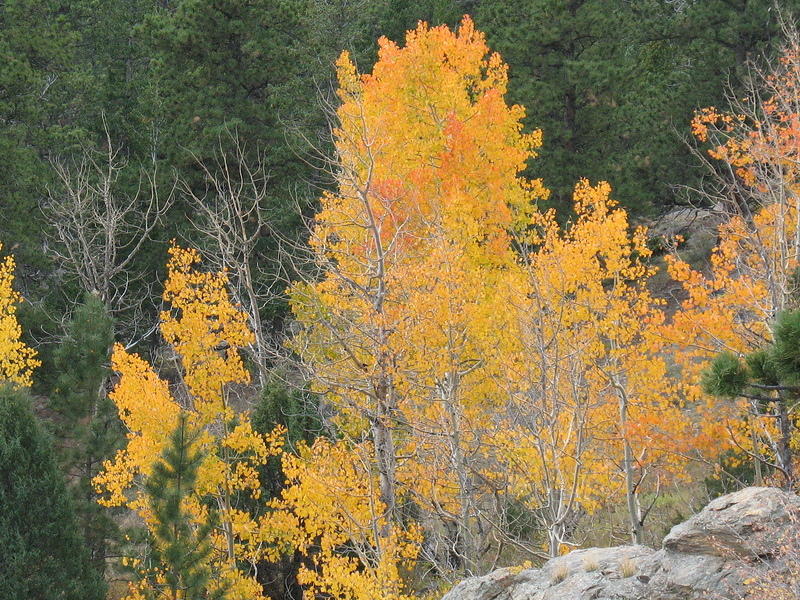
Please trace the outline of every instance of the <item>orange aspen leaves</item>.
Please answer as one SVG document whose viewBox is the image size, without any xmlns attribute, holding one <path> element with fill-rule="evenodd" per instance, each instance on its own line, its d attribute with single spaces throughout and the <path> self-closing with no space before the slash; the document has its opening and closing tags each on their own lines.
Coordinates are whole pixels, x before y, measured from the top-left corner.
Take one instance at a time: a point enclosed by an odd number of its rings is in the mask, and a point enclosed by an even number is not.
<svg viewBox="0 0 800 600">
<path fill-rule="evenodd" d="M 664 338 L 674 343 L 674 354 L 687 384 L 685 394 L 705 408 L 709 436 L 729 442 L 714 445 L 718 452 L 737 446 L 755 454 L 770 453 L 769 445 L 758 442 L 775 437 L 775 419 L 751 417 L 752 407 L 742 400 L 728 402 L 704 397 L 699 388 L 699 374 L 713 356 L 722 351 L 743 355 L 762 347 L 772 339 L 771 325 L 778 313 L 795 305 L 800 283 L 797 276 L 800 265 L 800 239 L 797 234 L 800 217 L 797 194 L 800 189 L 800 104 L 797 93 L 800 80 L 800 62 L 796 42 L 789 42 L 776 66 L 760 75 L 749 89 L 747 99 L 733 100 L 735 112 L 726 113 L 710 107 L 699 111 L 693 122 L 693 131 L 699 141 L 709 144 L 708 155 L 722 165 L 722 171 L 733 174 L 719 179 L 719 189 L 727 192 L 717 207 L 728 217 L 719 227 L 718 242 L 712 253 L 710 268 L 706 274 L 693 269 L 677 255 L 668 258 L 668 273 L 681 284 L 686 297 L 681 307 L 664 331 Z"/>
</svg>

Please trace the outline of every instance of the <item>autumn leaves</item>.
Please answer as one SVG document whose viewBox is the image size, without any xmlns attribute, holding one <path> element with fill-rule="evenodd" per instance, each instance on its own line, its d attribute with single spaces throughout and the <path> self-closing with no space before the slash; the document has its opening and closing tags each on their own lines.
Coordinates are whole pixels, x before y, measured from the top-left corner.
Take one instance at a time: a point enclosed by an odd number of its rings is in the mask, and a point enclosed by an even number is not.
<svg viewBox="0 0 800 600">
<path fill-rule="evenodd" d="M 163 460 L 165 450 L 183 415 L 183 428 L 196 439 L 193 450 L 203 457 L 197 472 L 194 490 L 181 502 L 193 528 L 206 529 L 214 522 L 207 567 L 213 575 L 207 593 L 221 592 L 225 598 L 253 600 L 263 595 L 250 570 L 239 566 L 277 557 L 275 546 L 264 544 L 265 517 L 249 513 L 241 504 L 249 499 L 259 499 L 261 489 L 258 470 L 271 457 L 281 454 L 283 431 L 279 428 L 266 437 L 255 433 L 246 415 L 236 413 L 228 401 L 229 384 L 249 382 L 249 375 L 241 360 L 240 349 L 253 340 L 244 313 L 230 303 L 224 273 L 207 273 L 199 270 L 200 257 L 196 251 L 173 247 L 170 251 L 164 295 L 171 308 L 161 315 L 161 331 L 180 363 L 180 385 L 172 389 L 143 359 L 116 345 L 111 362 L 120 379 L 111 396 L 128 431 L 128 443 L 94 481 L 107 506 L 126 506 L 140 515 L 158 542 L 159 523 L 152 513 L 149 496 L 141 484 Z M 143 598 L 154 593 L 152 581 L 164 583 L 164 598 L 177 591 L 166 584 L 168 565 L 135 562 L 140 578 L 130 586 L 129 598 Z"/>
<path fill-rule="evenodd" d="M 21 301 L 21 296 L 12 287 L 14 276 L 15 263 L 13 257 L 7 256 L 0 261 L 0 382 L 9 381 L 19 385 L 30 386 L 32 382 L 31 376 L 33 371 L 40 363 L 36 358 L 36 352 L 25 344 L 22 340 L 22 331 L 16 317 L 17 304 Z"/>
<path fill-rule="evenodd" d="M 334 133 L 336 188 L 322 195 L 308 242 L 316 270 L 287 290 L 298 330 L 286 343 L 325 411 L 327 436 L 286 449 L 281 427 L 264 437 L 228 401 L 230 385 L 250 382 L 240 350 L 255 342 L 247 314 L 230 300 L 225 273 L 203 272 L 197 251 L 171 248 L 160 333 L 176 354 L 178 385 L 169 386 L 145 360 L 117 345 L 111 361 L 120 378 L 111 396 L 129 433 L 127 445 L 94 481 L 108 506 L 129 506 L 154 532 L 157 524 L 144 486 L 180 422 L 203 457 L 192 493 L 181 502 L 194 528 L 212 531 L 208 564 L 212 589 L 227 598 L 261 598 L 255 566 L 289 552 L 303 557 L 297 576 L 308 598 L 400 600 L 415 597 L 412 580 L 443 581 L 495 567 L 508 546 L 539 556 L 556 555 L 575 544 L 574 523 L 612 503 L 625 505 L 632 542 L 641 543 L 658 486 L 686 477 L 691 459 L 716 459 L 731 441 L 765 453 L 771 426 L 748 418 L 745 405 L 706 406 L 696 384 L 701 366 L 720 348 L 742 353 L 769 333 L 769 320 L 788 303 L 798 255 L 795 163 L 786 158 L 796 129 L 779 97 L 765 110 L 778 116 L 780 139 L 740 129 L 747 120 L 706 110 L 693 128 L 703 140 L 716 139 L 712 157 L 729 163 L 748 189 L 792 189 L 777 202 L 765 200 L 752 215 L 734 215 L 722 228 L 708 277 L 673 257 L 669 273 L 687 292 L 683 306 L 670 319 L 648 285 L 655 272 L 644 229 L 633 229 L 605 183 L 576 182 L 573 219 L 564 226 L 543 205 L 548 195 L 543 183 L 523 174 L 542 143 L 542 133 L 522 133 L 523 108 L 505 104 L 506 67 L 466 17 L 457 31 L 420 25 L 402 47 L 384 39 L 372 74 L 359 75 L 345 53 L 338 62 L 340 107 Z M 11 282 L 12 262 L 0 265 L 0 375 L 26 386 L 35 355 L 19 341 Z M 260 498 L 259 468 L 279 456 L 286 484 L 278 498 Z M 138 565 L 154 571 L 130 587 L 130 598 L 146 597 L 149 583 L 165 577 L 158 566 Z M 520 536 L 520 511 L 534 521 L 542 537 Z M 762 182 L 756 166 L 781 160 L 784 165 Z"/>
<path fill-rule="evenodd" d="M 368 544 L 367 560 L 343 577 L 353 594 L 383 565 L 401 538 L 410 547 L 421 528 L 423 541 L 412 554 L 440 577 L 485 571 L 506 544 L 527 545 L 513 535 L 511 506 L 524 506 L 548 535 L 546 553 L 557 554 L 573 541 L 569 535 L 578 515 L 593 512 L 617 495 L 627 499 L 633 539 L 640 540 L 647 509 L 639 501 L 650 485 L 679 475 L 688 449 L 674 446 L 692 440 L 692 428 L 676 405 L 657 331 L 664 317 L 645 285 L 654 271 L 644 263 L 650 253 L 642 230 L 631 233 L 625 212 L 609 198 L 609 185 L 580 182 L 575 189 L 575 223 L 562 229 L 552 213 L 536 207 L 548 194 L 540 181 L 526 179 L 521 173 L 541 143 L 541 133 L 521 133 L 522 108 L 505 104 L 506 68 L 466 19 L 457 32 L 422 25 L 408 36 L 405 48 L 382 40 L 379 61 L 371 74 L 359 77 L 345 55 L 339 64 L 341 106 L 336 134 L 338 189 L 324 196 L 310 239 L 320 273 L 317 279 L 295 285 L 290 292 L 296 317 L 304 327 L 291 343 L 310 376 L 312 386 L 333 410 L 337 427 L 336 459 L 349 479 L 359 481 L 364 493 L 325 497 L 332 514 L 360 514 L 336 530 L 318 529 L 318 546 Z M 329 442 L 317 443 L 295 485 L 331 477 Z M 409 593 L 402 579 L 380 581 L 384 598 L 400 598 Z M 315 556 L 319 586 L 330 585 L 331 571 L 324 554 Z M 325 488 L 355 489 L 343 480 Z"/>
</svg>

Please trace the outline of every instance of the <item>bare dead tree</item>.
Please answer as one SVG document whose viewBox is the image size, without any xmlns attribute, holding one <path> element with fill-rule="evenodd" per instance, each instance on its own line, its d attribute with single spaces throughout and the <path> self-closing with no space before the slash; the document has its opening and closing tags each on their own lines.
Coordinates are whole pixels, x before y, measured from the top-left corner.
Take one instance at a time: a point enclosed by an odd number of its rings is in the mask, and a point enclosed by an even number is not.
<svg viewBox="0 0 800 600">
<path fill-rule="evenodd" d="M 180 189 L 196 211 L 196 215 L 191 221 L 195 229 L 205 238 L 204 253 L 207 260 L 215 269 L 226 271 L 234 301 L 242 306 L 248 315 L 256 340 L 248 351 L 257 369 L 259 383 L 263 386 L 268 379 L 270 358 L 275 352 L 261 315 L 267 304 L 279 298 L 281 292 L 277 290 L 279 280 L 275 274 L 270 274 L 258 263 L 266 257 L 257 256 L 259 241 L 274 231 L 267 217 L 267 202 L 270 189 L 265 157 L 259 150 L 251 156 L 235 131 L 228 131 L 220 140 L 212 163 L 196 160 L 204 176 L 205 188 L 200 192 L 185 181 L 180 181 Z M 226 150 L 228 144 L 232 150 Z"/>
<path fill-rule="evenodd" d="M 119 178 L 128 166 L 120 145 L 115 145 L 104 118 L 105 145 L 100 149 L 86 148 L 77 159 L 53 159 L 52 165 L 60 186 L 50 189 L 41 207 L 47 221 L 51 240 L 50 251 L 66 272 L 75 277 L 86 292 L 97 295 L 116 319 L 123 313 L 132 309 L 136 313 L 143 306 L 143 297 L 132 294 L 131 285 L 145 275 L 135 268 L 135 259 L 174 200 L 174 187 L 163 192 L 159 188 L 158 160 L 153 149 L 149 168 L 141 170 L 138 184 L 133 192 L 125 191 Z M 136 317 L 128 325 L 135 331 Z"/>
</svg>

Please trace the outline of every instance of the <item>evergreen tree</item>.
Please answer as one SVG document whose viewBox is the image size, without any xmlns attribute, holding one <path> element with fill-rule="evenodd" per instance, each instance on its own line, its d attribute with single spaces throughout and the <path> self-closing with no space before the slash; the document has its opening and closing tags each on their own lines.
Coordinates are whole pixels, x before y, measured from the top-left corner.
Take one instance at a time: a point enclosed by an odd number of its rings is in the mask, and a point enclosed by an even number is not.
<svg viewBox="0 0 800 600">
<path fill-rule="evenodd" d="M 115 406 L 107 396 L 106 390 L 109 374 L 109 356 L 113 340 L 113 323 L 103 303 L 95 295 L 87 295 L 83 303 L 77 307 L 60 344 L 54 352 L 54 367 L 59 376 L 49 398 L 49 406 L 54 414 L 54 432 L 60 442 L 57 447 L 59 462 L 68 477 L 79 522 L 96 569 L 102 574 L 104 568 L 108 543 L 117 529 L 109 510 L 97 505 L 92 479 L 101 469 L 103 461 L 111 458 L 115 450 L 120 447 L 124 437 Z"/>
<path fill-rule="evenodd" d="M 621 202 L 640 216 L 677 202 L 671 187 L 678 183 L 691 186 L 700 174 L 680 134 L 687 131 L 695 108 L 719 104 L 725 85 L 743 73 L 744 61 L 769 50 L 773 41 L 779 39 L 772 0 L 697 1 L 645 0 L 638 2 L 606 2 L 602 0 L 486 0 L 476 3 L 476 26 L 486 32 L 490 46 L 501 53 L 510 66 L 510 98 L 527 108 L 527 126 L 544 130 L 544 142 L 532 176 L 543 176 L 556 204 L 563 208 L 575 181 L 582 177 L 611 182 Z M 785 8 L 796 10 L 800 3 L 790 0 Z"/>
<path fill-rule="evenodd" d="M 4 384 L 0 389 L 0 597 L 9 600 L 102 600 L 105 595 L 105 586 L 88 559 L 65 484 L 58 470 L 48 438 L 34 415 L 30 396 L 22 390 Z"/>
<path fill-rule="evenodd" d="M 197 447 L 198 433 L 191 430 L 185 414 L 181 414 L 178 426 L 173 433 L 161 459 L 155 463 L 152 473 L 145 482 L 145 488 L 155 524 L 152 534 L 151 554 L 147 570 L 143 572 L 142 591 L 151 598 L 178 600 L 209 600 L 223 597 L 225 590 L 213 587 L 213 575 L 207 561 L 213 550 L 210 537 L 214 527 L 213 510 L 209 510 L 209 520 L 200 526 L 192 522 L 191 514 L 186 510 L 186 502 L 194 500 L 197 473 L 204 457 Z"/>
<path fill-rule="evenodd" d="M 30 270 L 42 268 L 46 263 L 41 251 L 41 232 L 37 218 L 37 203 L 50 179 L 46 156 L 68 145 L 74 130 L 72 119 L 79 98 L 75 94 L 73 63 L 79 36 L 70 19 L 69 3 L 64 0 L 8 0 L 0 4 L 0 56 L 4 57 L 0 63 L 0 153 L 3 157 L 4 167 L 0 173 L 0 238 L 19 245 L 14 250 L 23 268 L 20 274 L 24 277 Z"/>
<path fill-rule="evenodd" d="M 601 0 L 538 0 L 502 1 L 496 2 L 480 2 L 476 12 L 476 26 L 486 32 L 490 47 L 500 52 L 510 66 L 510 94 L 512 101 L 526 106 L 528 127 L 543 129 L 544 141 L 533 175 L 543 177 L 559 203 L 567 204 L 574 184 L 581 177 L 593 178 L 593 173 L 585 170 L 590 165 L 586 157 L 589 142 L 601 143 L 605 148 L 613 139 L 604 131 L 591 129 L 619 103 L 617 84 L 625 54 L 621 50 L 630 18 L 625 13 L 626 3 L 608 3 Z M 617 181 L 608 173 L 611 182 L 622 198 Z"/>
<path fill-rule="evenodd" d="M 164 156 L 183 182 L 199 197 L 214 203 L 217 192 L 208 182 L 204 168 L 218 175 L 224 170 L 235 174 L 244 162 L 252 169 L 258 162 L 267 176 L 264 186 L 263 216 L 272 229 L 259 232 L 255 243 L 256 253 L 274 266 L 279 244 L 270 231 L 278 231 L 289 239 L 298 238 L 302 226 L 293 204 L 308 197 L 309 183 L 319 184 L 319 170 L 309 167 L 308 158 L 319 160 L 322 145 L 313 141 L 327 124 L 319 104 L 316 84 L 322 71 L 330 70 L 328 63 L 320 66 L 318 40 L 312 36 L 308 0 L 180 0 L 166 3 L 148 15 L 142 27 L 153 75 L 150 119 L 160 127 Z M 190 204 L 179 197 L 168 218 L 169 235 L 183 235 L 202 247 L 210 242 L 188 226 L 195 217 Z M 262 308 L 262 321 L 266 323 L 283 314 L 284 302 L 277 301 Z M 268 266 L 262 276 L 271 282 L 275 272 Z M 308 140 L 318 147 L 311 150 Z"/>
<path fill-rule="evenodd" d="M 762 467 L 778 470 L 782 475 L 786 488 L 791 488 L 795 481 L 793 447 L 798 428 L 793 413 L 798 403 L 800 388 L 800 309 L 779 314 L 773 328 L 773 341 L 765 347 L 742 358 L 730 352 L 723 352 L 716 356 L 703 373 L 702 384 L 705 393 L 722 398 L 743 398 L 748 400 L 751 426 L 752 451 L 757 481 L 761 479 Z M 764 427 L 774 431 L 774 435 L 764 436 L 765 440 L 760 439 Z M 767 446 L 766 451 L 761 450 L 763 445 Z"/>
<path fill-rule="evenodd" d="M 164 126 L 162 134 L 168 141 L 168 155 L 175 166 L 195 184 L 200 174 L 196 162 L 210 164 L 229 131 L 234 131 L 251 152 L 266 151 L 273 197 L 277 202 L 287 202 L 286 194 L 301 178 L 303 166 L 286 140 L 296 126 L 303 127 L 314 111 L 314 54 L 308 43 L 307 3 L 303 0 L 258 0 L 244 3 L 237 0 L 179 0 L 149 14 L 143 26 L 158 92 L 154 114 Z"/>
</svg>

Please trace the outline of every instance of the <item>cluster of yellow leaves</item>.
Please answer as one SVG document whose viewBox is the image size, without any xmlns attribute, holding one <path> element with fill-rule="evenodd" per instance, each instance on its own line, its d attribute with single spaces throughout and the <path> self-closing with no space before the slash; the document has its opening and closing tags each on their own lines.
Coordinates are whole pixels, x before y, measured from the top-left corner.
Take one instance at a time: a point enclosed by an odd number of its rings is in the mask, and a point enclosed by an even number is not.
<svg viewBox="0 0 800 600">
<path fill-rule="evenodd" d="M 528 181 L 519 175 L 541 142 L 541 133 L 522 134 L 523 108 L 504 103 L 508 69 L 497 54 L 490 53 L 483 37 L 466 17 L 456 32 L 444 27 L 430 28 L 423 24 L 408 33 L 403 47 L 385 39 L 380 40 L 379 59 L 371 74 L 359 75 L 345 52 L 337 63 L 340 88 L 339 127 L 335 130 L 339 177 L 337 192 L 323 195 L 310 244 L 325 275 L 320 281 L 295 285 L 291 291 L 293 311 L 305 328 L 292 341 L 292 348 L 303 358 L 313 375 L 312 384 L 337 411 L 336 420 L 352 451 L 358 448 L 367 465 L 358 471 L 363 478 L 375 468 L 384 488 L 378 503 L 361 499 L 375 522 L 390 519 L 374 542 L 381 565 L 393 544 L 391 503 L 412 501 L 453 528 L 475 528 L 477 491 L 467 460 L 485 440 L 472 432 L 487 420 L 487 394 L 498 397 L 484 357 L 495 330 L 504 327 L 492 291 L 502 271 L 515 265 L 510 233 L 525 232 L 538 200 L 548 194 L 539 181 Z M 340 558 L 322 555 L 332 565 Z"/>
<path fill-rule="evenodd" d="M 180 358 L 192 404 L 191 408 L 199 414 L 203 425 L 222 419 L 230 419 L 233 415 L 230 407 L 226 406 L 223 393 L 225 384 L 249 382 L 249 375 L 244 366 L 238 349 L 253 343 L 254 337 L 247 324 L 247 315 L 230 302 L 227 287 L 227 276 L 223 273 L 210 273 L 197 270 L 201 259 L 196 251 L 173 247 L 169 252 L 168 275 L 163 294 L 164 301 L 171 305 L 171 310 L 161 313 L 161 331 L 164 338 L 174 349 Z"/>
<path fill-rule="evenodd" d="M 196 251 L 172 247 L 164 296 L 173 309 L 162 314 L 162 333 L 180 358 L 185 389 L 175 395 L 145 360 L 116 344 L 112 357 L 112 369 L 119 374 L 119 380 L 111 396 L 128 431 L 128 443 L 94 480 L 106 506 L 125 505 L 139 513 L 149 525 L 153 525 L 146 495 L 139 485 L 159 459 L 182 411 L 189 415 L 188 426 L 202 431 L 198 443 L 205 457 L 199 470 L 196 488 L 187 508 L 198 526 L 207 521 L 207 510 L 199 499 L 212 497 L 219 511 L 221 526 L 213 535 L 215 551 L 210 560 L 212 570 L 229 599 L 253 600 L 261 597 L 261 588 L 251 575 L 238 568 L 239 561 L 254 562 L 268 556 L 273 550 L 264 546 L 264 524 L 236 506 L 235 500 L 243 494 L 258 498 L 260 489 L 257 469 L 282 451 L 283 432 L 277 429 L 268 436 L 257 435 L 244 414 L 236 414 L 225 399 L 228 384 L 248 382 L 249 378 L 238 350 L 253 339 L 246 325 L 246 316 L 229 301 L 224 273 L 207 273 L 199 270 L 200 257 Z M 129 598 L 138 598 L 144 592 L 134 583 Z"/>
<path fill-rule="evenodd" d="M 273 542 L 278 546 L 286 545 L 310 556 L 310 564 L 300 566 L 298 582 L 305 587 L 305 598 L 323 597 L 341 600 L 411 600 L 403 576 L 412 569 L 422 540 L 420 529 L 414 524 L 404 527 L 389 521 L 381 504 L 376 480 L 370 469 L 372 451 L 367 443 L 352 445 L 345 441 L 330 441 L 320 437 L 311 447 L 301 443 L 296 454 L 285 453 L 282 460 L 287 485 L 280 498 L 271 503 L 276 510 L 272 515 L 271 530 L 280 537 Z"/>
<path fill-rule="evenodd" d="M 506 105 L 507 67 L 466 17 L 455 32 L 445 27 L 430 28 L 423 24 L 408 33 L 403 47 L 381 38 L 378 60 L 371 74 L 359 75 L 345 52 L 338 63 L 340 105 L 335 133 L 340 176 L 338 190 L 323 196 L 310 243 L 326 276 L 320 281 L 294 286 L 291 300 L 296 317 L 306 327 L 291 343 L 313 374 L 313 385 L 337 410 L 339 429 L 355 441 L 368 436 L 378 470 L 396 484 L 395 497 L 410 498 L 424 510 L 463 531 L 462 540 L 477 526 L 478 496 L 486 492 L 473 484 L 468 461 L 486 441 L 477 429 L 491 430 L 487 397 L 498 398 L 496 381 L 485 356 L 496 348 L 491 336 L 506 326 L 508 311 L 499 311 L 493 287 L 501 282 L 501 273 L 516 264 L 510 236 L 525 234 L 538 199 L 548 196 L 540 181 L 525 180 L 520 174 L 541 143 L 541 132 L 522 133 L 523 108 Z M 385 517 L 377 506 L 370 506 L 377 520 Z"/>
<path fill-rule="evenodd" d="M 0 381 L 6 380 L 22 386 L 30 386 L 32 382 L 31 377 L 33 369 L 41 364 L 36 358 L 36 352 L 25 344 L 21 339 L 22 331 L 16 317 L 17 306 L 22 300 L 21 296 L 12 288 L 15 264 L 11 255 L 0 259 Z"/>
<path fill-rule="evenodd" d="M 604 182 L 592 187 L 585 179 L 576 186 L 574 195 L 575 221 L 565 229 L 558 225 L 552 212 L 539 216 L 540 245 L 530 253 L 514 277 L 509 296 L 503 300 L 516 306 L 516 320 L 504 351 L 509 419 L 498 439 L 498 452 L 507 467 L 513 493 L 537 509 L 550 511 L 553 528 L 578 506 L 590 514 L 602 506 L 623 487 L 625 447 L 631 450 L 638 490 L 646 489 L 645 475 L 662 481 L 682 476 L 687 456 L 697 444 L 696 434 L 675 400 L 675 391 L 660 351 L 659 327 L 664 319 L 661 303 L 650 295 L 646 284 L 655 271 L 645 263 L 650 254 L 643 229 L 630 230 L 626 213 L 609 198 L 610 186 Z M 559 540 L 551 537 L 551 552 L 556 553 Z"/>
</svg>

